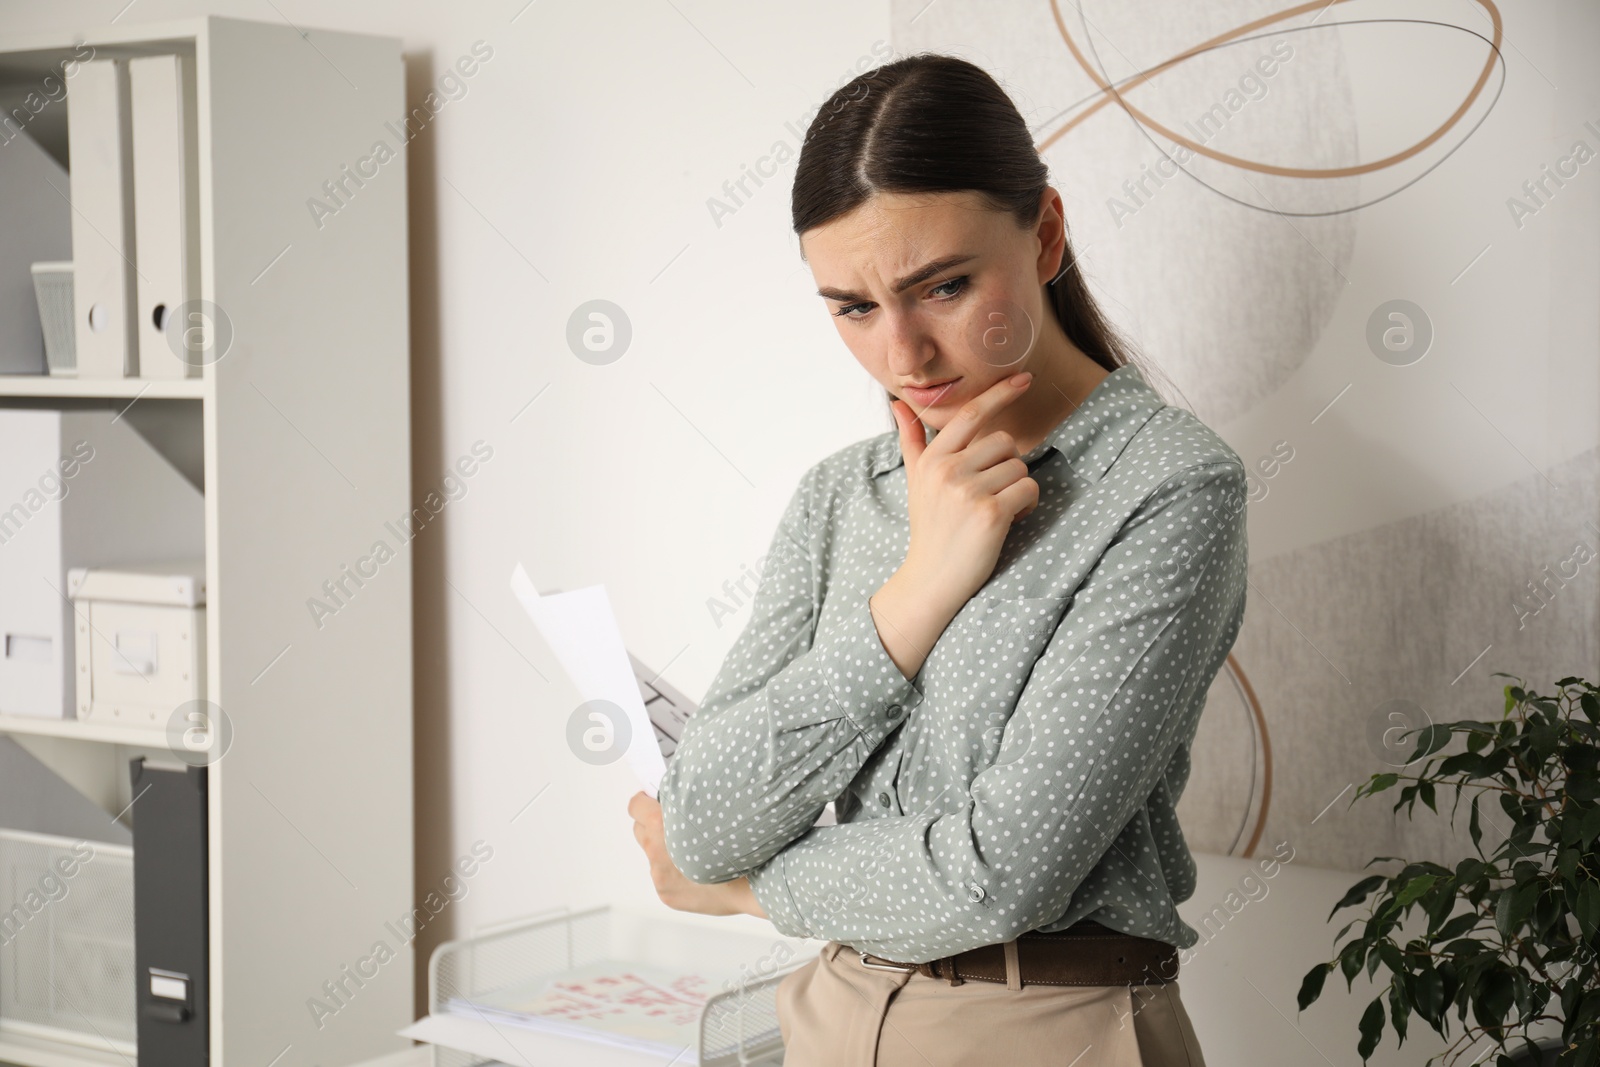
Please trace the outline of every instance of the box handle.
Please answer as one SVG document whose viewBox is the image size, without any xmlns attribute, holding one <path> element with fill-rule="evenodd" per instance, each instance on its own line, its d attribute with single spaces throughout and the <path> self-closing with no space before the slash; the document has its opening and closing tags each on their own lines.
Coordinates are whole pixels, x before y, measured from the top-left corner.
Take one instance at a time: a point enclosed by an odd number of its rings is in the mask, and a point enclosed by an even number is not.
<svg viewBox="0 0 1600 1067">
<path fill-rule="evenodd" d="M 117 654 L 111 665 L 115 673 L 126 675 L 134 674 L 148 676 L 156 672 L 158 637 L 154 630 L 117 630 L 114 635 L 113 644 Z"/>
</svg>

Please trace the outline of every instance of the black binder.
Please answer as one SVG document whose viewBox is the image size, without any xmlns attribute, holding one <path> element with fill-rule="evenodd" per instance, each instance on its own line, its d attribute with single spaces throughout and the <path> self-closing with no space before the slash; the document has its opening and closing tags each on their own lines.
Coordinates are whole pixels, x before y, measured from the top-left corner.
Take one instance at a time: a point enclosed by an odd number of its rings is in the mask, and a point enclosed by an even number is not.
<svg viewBox="0 0 1600 1067">
<path fill-rule="evenodd" d="M 206 767 L 170 769 L 146 765 L 143 756 L 131 760 L 135 934 L 138 1064 L 153 1067 L 199 1067 L 208 1063 L 209 1047 Z"/>
</svg>

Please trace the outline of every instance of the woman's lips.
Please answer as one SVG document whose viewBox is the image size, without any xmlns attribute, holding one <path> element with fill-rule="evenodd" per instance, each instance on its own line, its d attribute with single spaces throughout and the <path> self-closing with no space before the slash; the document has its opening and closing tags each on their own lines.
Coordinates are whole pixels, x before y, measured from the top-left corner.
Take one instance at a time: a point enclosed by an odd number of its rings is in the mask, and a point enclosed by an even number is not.
<svg viewBox="0 0 1600 1067">
<path fill-rule="evenodd" d="M 946 382 L 925 387 L 909 385 L 903 386 L 905 400 L 920 406 L 934 406 L 953 396 L 955 387 L 961 379 L 959 376 Z"/>
</svg>

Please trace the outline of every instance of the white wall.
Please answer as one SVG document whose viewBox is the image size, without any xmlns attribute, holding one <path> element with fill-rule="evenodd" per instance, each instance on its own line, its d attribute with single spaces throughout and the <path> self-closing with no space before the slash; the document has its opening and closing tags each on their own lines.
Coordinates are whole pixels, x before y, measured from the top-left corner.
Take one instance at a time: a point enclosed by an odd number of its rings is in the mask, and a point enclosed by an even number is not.
<svg viewBox="0 0 1600 1067">
<path fill-rule="evenodd" d="M 480 439 L 494 452 L 412 546 L 417 590 L 418 898 L 439 887 L 451 864 L 481 839 L 495 849 L 459 899 L 421 932 L 422 953 L 445 937 L 557 905 L 656 903 L 624 806 L 635 787 L 624 762 L 594 770 L 569 753 L 564 723 L 577 701 L 506 588 L 517 559 L 543 591 L 605 582 L 632 650 L 693 697 L 701 695 L 747 613 L 714 623 L 705 603 L 759 557 L 798 476 L 824 453 L 889 426 L 875 387 L 833 333 L 788 228 L 789 162 L 718 227 L 706 202 L 780 141 L 794 153 L 812 112 L 844 74 L 875 63 L 889 37 L 888 6 L 831 2 L 795 10 L 714 0 L 619 3 L 312 3 L 307 0 L 141 0 L 118 15 L 119 3 L 5 4 L 4 29 L 21 33 L 208 13 L 402 36 L 413 105 L 479 40 L 494 50 L 410 146 L 415 499 L 419 502 Z M 1326 909 L 1353 879 L 1290 868 L 1198 958 L 1183 987 L 1212 1063 L 1314 1062 L 1286 1022 L 1301 973 L 1329 951 Z M 566 320 L 579 304 L 600 297 L 623 307 L 634 329 L 631 348 L 608 366 L 585 364 L 566 346 Z M 1341 1015 L 1333 982 L 1304 1030 L 1333 1064 L 1353 1063 L 1358 999 Z M 1219 901 L 1247 864 L 1204 858 L 1194 909 Z M 1273 1001 L 1260 1004 L 1246 977 Z"/>
</svg>

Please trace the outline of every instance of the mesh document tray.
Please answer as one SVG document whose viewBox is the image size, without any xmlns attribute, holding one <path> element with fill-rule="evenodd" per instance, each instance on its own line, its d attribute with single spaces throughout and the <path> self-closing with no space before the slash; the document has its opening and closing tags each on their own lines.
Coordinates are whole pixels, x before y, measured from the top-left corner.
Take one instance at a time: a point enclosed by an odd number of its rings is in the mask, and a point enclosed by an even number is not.
<svg viewBox="0 0 1600 1067">
<path fill-rule="evenodd" d="M 430 1013 L 449 1014 L 452 1002 L 487 996 L 607 959 L 622 959 L 642 964 L 712 970 L 737 977 L 708 999 L 700 1014 L 698 1059 L 691 1049 L 672 1061 L 675 1067 L 764 1067 L 781 1064 L 783 1047 L 777 1021 L 775 993 L 780 980 L 810 958 L 789 939 L 712 929 L 702 925 L 661 919 L 602 906 L 578 912 L 565 911 L 527 920 L 487 933 L 438 945 L 430 958 L 428 980 Z M 434 1044 L 432 1067 L 475 1067 L 506 1062 Z M 572 1057 L 606 1047 L 569 1037 Z M 637 1056 L 640 1064 L 658 1062 L 645 1054 L 620 1052 L 620 1057 Z"/>
<path fill-rule="evenodd" d="M 0 897 L 11 910 L 0 915 L 0 1031 L 114 1050 L 126 1059 L 135 1052 L 136 1026 L 132 849 L 127 846 L 0 828 Z"/>
</svg>

